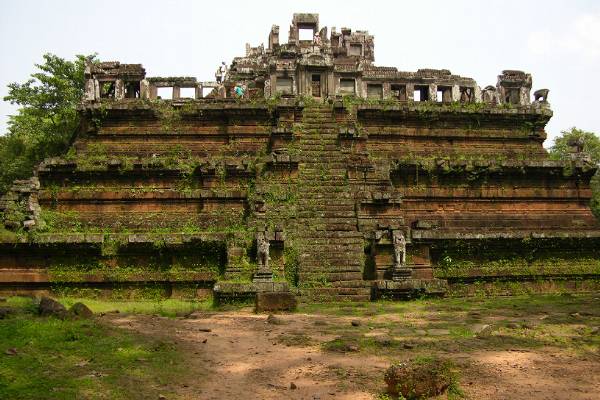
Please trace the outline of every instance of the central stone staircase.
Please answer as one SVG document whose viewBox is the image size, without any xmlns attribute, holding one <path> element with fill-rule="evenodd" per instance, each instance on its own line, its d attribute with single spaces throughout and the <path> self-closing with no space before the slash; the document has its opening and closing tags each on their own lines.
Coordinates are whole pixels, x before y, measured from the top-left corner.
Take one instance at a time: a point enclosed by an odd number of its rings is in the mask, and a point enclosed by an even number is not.
<svg viewBox="0 0 600 400">
<path fill-rule="evenodd" d="M 370 287 L 363 279 L 362 272 L 364 261 L 363 236 L 358 230 L 355 203 L 347 178 L 346 157 L 342 152 L 338 142 L 338 127 L 332 109 L 327 106 L 309 106 L 303 109 L 302 123 L 298 141 L 299 158 L 298 181 L 298 211 L 295 236 L 300 253 L 299 262 L 299 282 L 303 294 L 317 300 L 351 300 L 358 301 L 370 299 Z"/>
</svg>

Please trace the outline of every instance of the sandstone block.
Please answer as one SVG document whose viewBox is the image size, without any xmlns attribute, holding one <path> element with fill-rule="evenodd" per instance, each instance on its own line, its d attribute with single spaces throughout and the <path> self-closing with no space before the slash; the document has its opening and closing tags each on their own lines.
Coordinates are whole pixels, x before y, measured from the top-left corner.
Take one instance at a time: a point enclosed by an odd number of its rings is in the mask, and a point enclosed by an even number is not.
<svg viewBox="0 0 600 400">
<path fill-rule="evenodd" d="M 58 318 L 63 319 L 68 315 L 67 310 L 62 304 L 55 300 L 51 298 L 43 296 L 41 300 L 38 307 L 38 311 L 41 316 L 53 316 Z"/>
<path fill-rule="evenodd" d="M 294 310 L 297 306 L 297 301 L 294 295 L 289 292 L 263 292 L 258 294 L 257 292 L 255 304 L 255 312 L 290 311 Z"/>
<path fill-rule="evenodd" d="M 81 318 L 91 318 L 94 314 L 92 310 L 88 308 L 85 304 L 84 304 L 80 302 L 73 304 L 70 309 L 69 312 Z"/>
</svg>

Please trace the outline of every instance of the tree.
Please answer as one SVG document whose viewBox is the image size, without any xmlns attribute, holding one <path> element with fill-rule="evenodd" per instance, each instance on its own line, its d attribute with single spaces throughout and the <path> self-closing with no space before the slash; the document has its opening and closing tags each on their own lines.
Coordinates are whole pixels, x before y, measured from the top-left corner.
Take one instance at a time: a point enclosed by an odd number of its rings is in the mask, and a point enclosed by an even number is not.
<svg viewBox="0 0 600 400">
<path fill-rule="evenodd" d="M 84 72 L 86 59 L 95 61 L 95 55 L 87 56 L 77 55 L 74 61 L 69 61 L 52 54 L 44 54 L 44 63 L 35 65 L 40 71 L 32 74 L 30 79 L 23 83 L 12 83 L 8 85 L 9 93 L 4 99 L 20 107 L 16 115 L 10 116 L 7 135 L 0 137 L 0 193 L 6 192 L 13 180 L 26 178 L 32 175 L 33 169 L 43 158 L 59 155 L 66 151 L 73 136 L 79 125 L 79 116 L 76 109 L 84 94 Z"/>
<path fill-rule="evenodd" d="M 550 150 L 550 156 L 554 159 L 570 160 L 570 156 L 569 152 L 570 148 L 569 142 L 578 142 L 583 144 L 583 152 L 587 154 L 596 165 L 600 164 L 600 139 L 594 132 L 587 132 L 574 127 L 567 131 L 562 131 L 560 136 L 555 139 L 554 144 Z M 592 188 L 593 196 L 590 205 L 595 215 L 600 219 L 600 171 L 597 171 L 590 183 Z"/>
</svg>

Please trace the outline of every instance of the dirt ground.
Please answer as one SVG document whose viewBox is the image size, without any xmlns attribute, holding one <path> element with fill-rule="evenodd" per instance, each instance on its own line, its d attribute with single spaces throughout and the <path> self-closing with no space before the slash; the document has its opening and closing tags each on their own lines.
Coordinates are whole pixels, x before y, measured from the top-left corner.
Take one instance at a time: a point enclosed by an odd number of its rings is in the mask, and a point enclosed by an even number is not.
<svg viewBox="0 0 600 400">
<path fill-rule="evenodd" d="M 391 362 L 432 354 L 452 359 L 460 371 L 460 385 L 467 399 L 554 399 L 585 400 L 600 399 L 600 355 L 597 348 L 597 328 L 592 327 L 600 320 L 600 303 L 594 298 L 587 303 L 575 306 L 583 314 L 566 307 L 557 311 L 512 309 L 470 311 L 421 307 L 420 311 L 402 310 L 367 310 L 361 315 L 336 315 L 332 313 L 297 313 L 277 315 L 274 323 L 267 322 L 267 315 L 254 314 L 251 309 L 219 312 L 197 312 L 182 318 L 169 318 L 147 315 L 106 314 L 101 319 L 107 323 L 174 344 L 183 354 L 190 373 L 179 380 L 156 388 L 167 398 L 201 399 L 374 399 L 385 390 L 383 374 Z M 356 344 L 340 351 L 330 351 L 326 344 L 336 339 Z"/>
</svg>

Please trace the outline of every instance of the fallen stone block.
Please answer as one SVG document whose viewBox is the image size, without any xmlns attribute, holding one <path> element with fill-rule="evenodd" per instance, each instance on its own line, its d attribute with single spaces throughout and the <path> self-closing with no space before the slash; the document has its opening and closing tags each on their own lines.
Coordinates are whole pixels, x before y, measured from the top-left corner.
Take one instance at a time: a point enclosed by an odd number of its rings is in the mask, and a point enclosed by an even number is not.
<svg viewBox="0 0 600 400">
<path fill-rule="evenodd" d="M 91 318 L 94 314 L 92 310 L 84 304 L 80 302 L 76 302 L 78 303 L 73 304 L 70 309 L 69 312 L 74 315 L 81 318 Z"/>
<path fill-rule="evenodd" d="M 68 314 L 67 310 L 62 304 L 55 300 L 51 298 L 45 296 L 42 297 L 38 307 L 38 311 L 40 316 L 53 316 L 62 319 L 66 318 Z"/>
<path fill-rule="evenodd" d="M 6 307 L 2 306 L 4 307 L 0 307 L 0 319 L 3 319 L 15 313 L 17 311 L 12 307 Z"/>
</svg>

